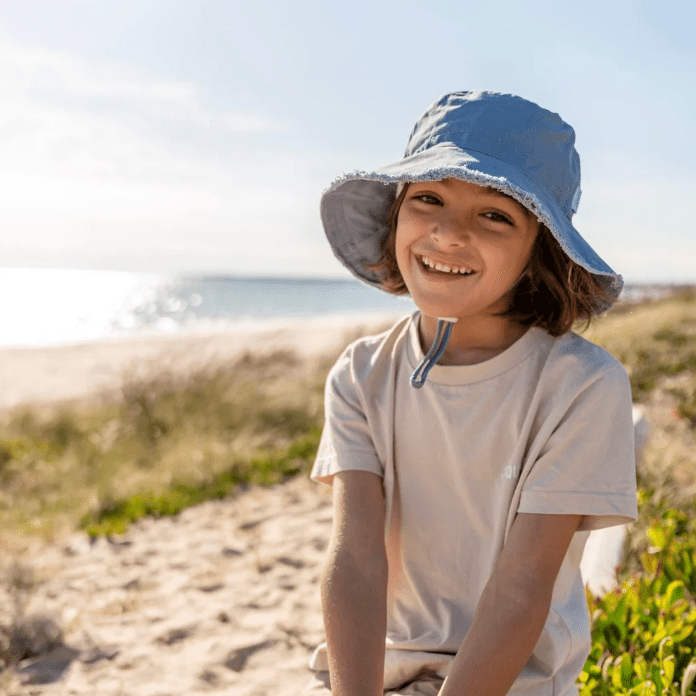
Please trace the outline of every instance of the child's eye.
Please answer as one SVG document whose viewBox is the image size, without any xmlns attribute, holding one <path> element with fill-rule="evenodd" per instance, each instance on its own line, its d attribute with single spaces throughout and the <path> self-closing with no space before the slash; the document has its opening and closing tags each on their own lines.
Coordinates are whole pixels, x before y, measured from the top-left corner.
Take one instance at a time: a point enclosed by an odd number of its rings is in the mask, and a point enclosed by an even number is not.
<svg viewBox="0 0 696 696">
<path fill-rule="evenodd" d="M 484 216 L 491 220 L 495 222 L 501 222 L 506 223 L 511 225 L 514 224 L 511 219 L 504 215 L 500 213 L 496 212 L 489 212 L 484 214 Z"/>
<path fill-rule="evenodd" d="M 436 196 L 432 194 L 426 193 L 419 193 L 421 194 L 416 194 L 411 198 L 414 200 L 421 201 L 427 204 L 432 205 L 440 205 L 441 203 L 440 199 Z"/>
</svg>

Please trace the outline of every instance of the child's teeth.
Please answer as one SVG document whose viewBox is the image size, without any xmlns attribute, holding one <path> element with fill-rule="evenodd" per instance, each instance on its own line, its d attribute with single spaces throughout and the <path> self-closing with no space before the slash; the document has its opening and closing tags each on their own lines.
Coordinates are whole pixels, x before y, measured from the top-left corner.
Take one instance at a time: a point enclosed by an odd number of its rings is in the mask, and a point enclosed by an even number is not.
<svg viewBox="0 0 696 696">
<path fill-rule="evenodd" d="M 430 258 L 423 256 L 422 261 L 424 265 L 438 271 L 445 273 L 467 275 L 471 273 L 470 269 L 456 267 L 452 267 L 442 264 L 433 262 Z"/>
</svg>

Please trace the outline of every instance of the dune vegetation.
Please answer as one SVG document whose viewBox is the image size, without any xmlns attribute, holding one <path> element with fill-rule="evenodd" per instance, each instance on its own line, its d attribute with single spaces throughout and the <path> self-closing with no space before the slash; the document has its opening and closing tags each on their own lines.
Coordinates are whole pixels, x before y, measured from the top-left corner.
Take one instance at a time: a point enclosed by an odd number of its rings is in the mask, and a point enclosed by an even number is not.
<svg viewBox="0 0 696 696">
<path fill-rule="evenodd" d="M 666 300 L 618 308 L 594 324 L 585 334 L 614 354 L 628 368 L 634 400 L 644 409 L 652 433 L 638 472 L 640 520 L 630 528 L 620 575 L 622 583 L 615 591 L 598 600 L 588 596 L 592 620 L 593 647 L 581 677 L 581 696 L 596 696 L 612 694 L 665 694 L 686 696 L 693 693 L 696 674 L 696 524 L 694 517 L 696 488 L 696 293 L 686 290 Z"/>
<path fill-rule="evenodd" d="M 49 540 L 78 527 L 93 535 L 122 533 L 129 523 L 145 515 L 169 515 L 207 499 L 224 497 L 249 484 L 273 484 L 306 470 L 318 443 L 322 415 L 323 381 L 328 365 L 306 363 L 288 351 L 253 357 L 247 354 L 226 366 L 183 374 L 168 372 L 146 378 L 125 376 L 119 400 L 16 409 L 3 414 L 0 441 L 0 526 L 19 543 L 27 535 L 39 535 Z"/>
<path fill-rule="evenodd" d="M 307 474 L 318 443 L 322 421 L 323 382 L 334 357 L 309 362 L 290 352 L 245 356 L 226 366 L 185 374 L 161 373 L 147 379 L 125 376 L 119 399 L 10 410 L 0 415 L 0 524 L 4 531 L 2 544 L 10 548 L 36 535 L 49 541 L 79 527 L 92 536 L 118 534 L 139 517 L 170 515 L 204 500 L 228 496 L 252 484 L 276 484 L 292 476 Z M 581 678 L 582 696 L 613 694 L 692 694 L 696 667 L 696 531 L 693 496 L 696 492 L 696 292 L 687 289 L 662 300 L 620 305 L 583 332 L 585 336 L 603 346 L 623 362 L 629 372 L 635 402 L 644 409 L 652 433 L 638 472 L 640 521 L 631 527 L 620 574 L 621 587 L 601 599 L 589 598 L 593 624 L 593 648 Z"/>
</svg>

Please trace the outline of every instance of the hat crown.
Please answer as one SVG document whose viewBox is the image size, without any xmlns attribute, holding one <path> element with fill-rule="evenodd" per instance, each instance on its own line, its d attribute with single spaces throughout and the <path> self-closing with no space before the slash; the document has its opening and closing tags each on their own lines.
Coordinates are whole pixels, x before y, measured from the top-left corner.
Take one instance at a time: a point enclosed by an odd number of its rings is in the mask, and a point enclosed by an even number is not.
<svg viewBox="0 0 696 696">
<path fill-rule="evenodd" d="M 451 145 L 464 151 L 484 154 L 513 166 L 538 185 L 548 190 L 555 198 L 569 221 L 577 209 L 580 187 L 580 159 L 574 146 L 575 136 L 573 128 L 562 120 L 560 116 L 518 96 L 492 92 L 466 91 L 446 94 L 434 103 L 421 117 L 411 133 L 405 155 L 409 156 L 436 146 Z"/>
</svg>

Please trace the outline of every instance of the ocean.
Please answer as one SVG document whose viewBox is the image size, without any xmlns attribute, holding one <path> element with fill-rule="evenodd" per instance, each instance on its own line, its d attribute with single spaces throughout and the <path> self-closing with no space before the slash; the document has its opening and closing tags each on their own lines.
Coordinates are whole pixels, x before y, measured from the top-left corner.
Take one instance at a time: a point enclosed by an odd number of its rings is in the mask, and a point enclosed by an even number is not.
<svg viewBox="0 0 696 696">
<path fill-rule="evenodd" d="M 2 300 L 2 319 L 0 323 L 0 346 L 43 346 L 85 342 L 141 333 L 169 333 L 222 328 L 281 317 L 304 319 L 323 314 L 408 313 L 415 308 L 410 299 L 394 297 L 375 290 L 357 281 L 305 278 L 259 278 L 146 274 L 117 271 L 7 268 L 0 270 L 0 296 Z M 668 286 L 628 285 L 623 297 L 633 300 L 663 294 Z"/>
<path fill-rule="evenodd" d="M 42 346 L 75 343 L 146 333 L 168 333 L 217 329 L 282 317 L 302 319 L 323 314 L 408 313 L 415 308 L 410 299 L 393 297 L 375 290 L 357 281 L 304 278 L 261 278 L 167 275 L 113 271 L 17 268 L 0 268 L 0 296 L 2 300 L 2 317 L 0 321 L 0 346 Z"/>
</svg>

